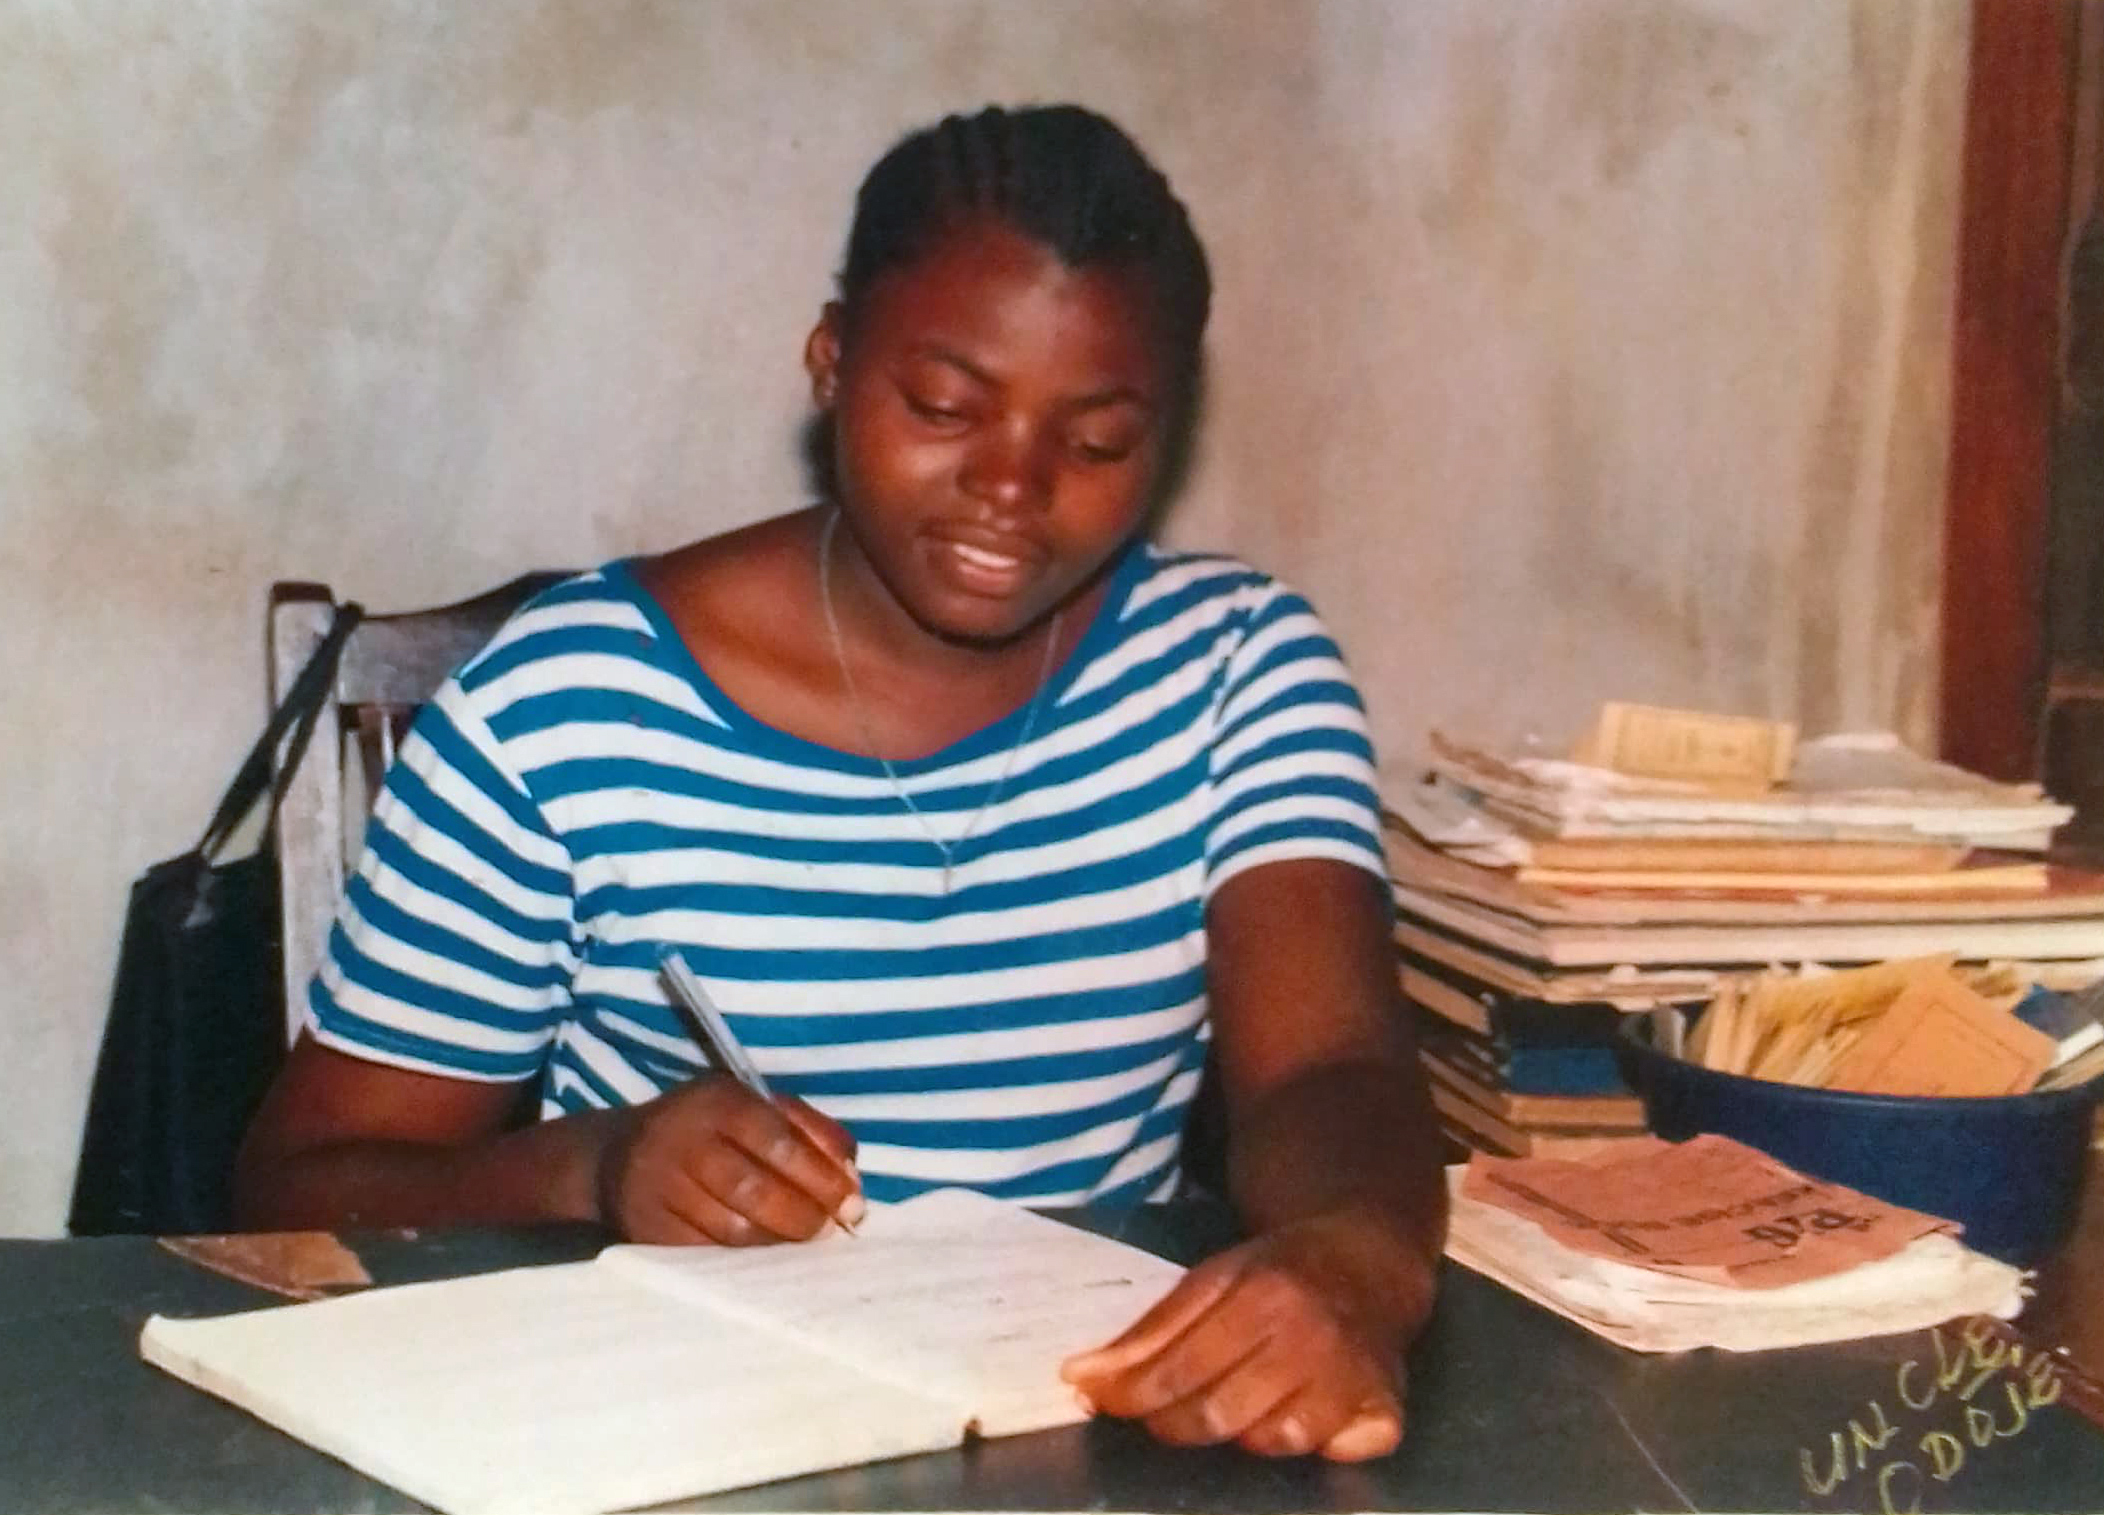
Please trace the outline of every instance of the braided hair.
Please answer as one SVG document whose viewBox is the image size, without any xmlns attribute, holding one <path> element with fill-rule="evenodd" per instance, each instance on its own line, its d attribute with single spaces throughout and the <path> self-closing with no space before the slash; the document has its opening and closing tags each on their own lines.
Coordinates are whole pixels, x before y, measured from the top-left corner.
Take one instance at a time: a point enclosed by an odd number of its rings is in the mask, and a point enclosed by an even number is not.
<svg viewBox="0 0 2104 1515">
<path fill-rule="evenodd" d="M 973 218 L 990 217 L 1035 241 L 1073 269 L 1108 265 L 1139 272 L 1152 297 L 1159 335 L 1178 383 L 1187 389 L 1194 379 L 1212 291 L 1207 259 L 1184 207 L 1132 139 L 1110 120 L 1079 106 L 1052 105 L 1007 110 L 991 106 L 970 116 L 952 115 L 899 141 L 873 166 L 859 189 L 838 288 L 845 321 L 851 331 L 861 302 L 878 277 L 921 256 L 945 233 Z"/>
</svg>

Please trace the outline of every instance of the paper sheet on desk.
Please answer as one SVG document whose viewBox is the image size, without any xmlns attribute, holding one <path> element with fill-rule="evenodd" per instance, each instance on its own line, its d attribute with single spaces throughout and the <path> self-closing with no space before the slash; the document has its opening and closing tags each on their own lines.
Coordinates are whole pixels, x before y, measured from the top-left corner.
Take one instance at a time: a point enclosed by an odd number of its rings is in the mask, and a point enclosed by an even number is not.
<svg viewBox="0 0 2104 1515">
<path fill-rule="evenodd" d="M 1651 1138 L 1629 1143 L 1612 1158 L 1585 1162 L 1545 1158 L 1497 1158 L 1479 1153 L 1468 1165 L 1461 1192 L 1532 1222 L 1570 1250 L 1649 1270 L 1746 1289 L 1776 1288 L 1838 1273 L 1897 1253 L 1922 1236 L 1955 1230 L 1951 1222 L 1872 1198 L 1851 1189 L 1798 1173 L 1757 1150 L 1721 1136 L 1705 1135 L 1677 1144 Z"/>
<path fill-rule="evenodd" d="M 1616 1262 L 1568 1249 L 1532 1222 L 1461 1193 L 1461 1169 L 1450 1171 L 1454 1200 L 1447 1256 L 1626 1349 L 1670 1353 L 1707 1346 L 1740 1353 L 1912 1331 L 1965 1315 L 2014 1316 L 2023 1303 L 2022 1274 L 2012 1266 L 1972 1251 L 1948 1234 L 1924 1235 L 1894 1255 L 1834 1275 L 1769 1289 L 1741 1289 Z"/>
</svg>

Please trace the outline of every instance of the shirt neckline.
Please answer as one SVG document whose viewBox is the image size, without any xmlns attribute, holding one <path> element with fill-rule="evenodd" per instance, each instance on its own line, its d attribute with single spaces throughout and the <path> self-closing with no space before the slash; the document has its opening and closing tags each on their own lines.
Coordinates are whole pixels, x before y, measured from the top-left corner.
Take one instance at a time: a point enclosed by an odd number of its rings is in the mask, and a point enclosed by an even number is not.
<svg viewBox="0 0 2104 1515">
<path fill-rule="evenodd" d="M 603 570 L 607 583 L 638 607 L 649 625 L 666 669 L 695 688 L 710 711 L 759 751 L 793 761 L 815 763 L 845 771 L 881 774 L 885 765 L 874 757 L 849 752 L 791 734 L 744 709 L 717 684 L 693 653 L 666 610 L 637 577 L 634 557 L 611 561 Z M 1146 543 L 1137 539 L 1121 549 L 1112 566 L 1104 594 L 1081 638 L 1048 676 L 1039 701 L 1031 701 L 938 750 L 918 758 L 890 760 L 890 769 L 901 775 L 931 773 L 1014 746 L 1033 704 L 1040 704 L 1037 736 L 1051 728 L 1046 717 L 1112 636 L 1144 567 Z"/>
</svg>

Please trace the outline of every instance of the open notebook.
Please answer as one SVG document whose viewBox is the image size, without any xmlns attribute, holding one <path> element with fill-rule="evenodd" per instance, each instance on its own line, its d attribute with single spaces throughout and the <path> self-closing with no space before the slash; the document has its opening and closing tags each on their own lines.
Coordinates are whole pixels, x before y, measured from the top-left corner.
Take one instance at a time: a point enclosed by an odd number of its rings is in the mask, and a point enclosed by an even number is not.
<svg viewBox="0 0 2104 1515">
<path fill-rule="evenodd" d="M 944 1190 L 869 1213 L 858 1235 L 757 1250 L 612 1246 L 590 1262 L 521 1269 L 208 1319 L 150 1318 L 139 1343 L 144 1359 L 443 1511 L 587 1515 L 956 1445 L 969 1434 L 1000 1436 L 1077 1422 L 1088 1412 L 1056 1371 L 1067 1354 L 1108 1341 L 1172 1286 L 1182 1270 L 1141 1250 L 972 1193 Z"/>
</svg>

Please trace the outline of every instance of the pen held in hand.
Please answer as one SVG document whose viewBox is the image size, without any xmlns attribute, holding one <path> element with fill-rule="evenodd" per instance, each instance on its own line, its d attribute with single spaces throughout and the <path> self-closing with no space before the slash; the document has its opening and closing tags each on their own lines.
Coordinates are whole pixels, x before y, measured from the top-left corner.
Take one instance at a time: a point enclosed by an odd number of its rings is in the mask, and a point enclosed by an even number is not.
<svg viewBox="0 0 2104 1515">
<path fill-rule="evenodd" d="M 677 952 L 668 949 L 660 955 L 660 972 L 675 1007 L 682 1012 L 689 1029 L 712 1062 L 746 1088 L 764 1098 L 772 1099 L 771 1088 L 730 1030 L 727 1022 L 698 978 Z"/>
<path fill-rule="evenodd" d="M 691 1034 L 715 1066 L 762 1099 L 773 1100 L 773 1092 L 704 986 L 678 952 L 667 947 L 659 954 L 660 975 L 673 1005 L 682 1015 Z M 852 1236 L 856 1229 L 842 1214 L 836 1214 L 834 1220 Z"/>
</svg>

